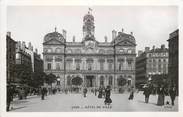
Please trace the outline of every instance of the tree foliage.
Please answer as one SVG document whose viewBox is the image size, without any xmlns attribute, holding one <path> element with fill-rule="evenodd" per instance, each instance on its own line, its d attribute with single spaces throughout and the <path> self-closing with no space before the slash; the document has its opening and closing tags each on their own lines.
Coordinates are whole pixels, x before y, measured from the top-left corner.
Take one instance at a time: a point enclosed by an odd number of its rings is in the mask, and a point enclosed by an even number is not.
<svg viewBox="0 0 183 117">
<path fill-rule="evenodd" d="M 83 81 L 82 78 L 78 77 L 76 77 L 72 79 L 72 85 L 77 85 L 77 86 L 81 85 Z"/>
</svg>

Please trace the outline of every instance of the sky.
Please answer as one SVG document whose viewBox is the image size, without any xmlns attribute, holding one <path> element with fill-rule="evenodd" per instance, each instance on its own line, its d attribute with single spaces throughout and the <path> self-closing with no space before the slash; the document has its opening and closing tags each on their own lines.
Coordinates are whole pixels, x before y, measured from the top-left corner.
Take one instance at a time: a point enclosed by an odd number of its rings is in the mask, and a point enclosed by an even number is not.
<svg viewBox="0 0 183 117">
<path fill-rule="evenodd" d="M 46 34 L 54 31 L 56 26 L 58 32 L 62 33 L 62 29 L 65 29 L 67 32 L 67 41 L 72 41 L 73 36 L 76 36 L 76 41 L 81 41 L 83 37 L 82 29 L 83 23 L 83 18 L 85 14 L 87 14 L 89 7 L 92 8 L 92 14 L 95 20 L 95 34 L 96 40 L 100 42 L 104 42 L 104 36 L 108 36 L 108 41 L 112 41 L 112 30 L 116 30 L 118 32 L 124 29 L 124 33 L 128 33 L 132 32 L 136 40 L 136 50 L 143 50 L 148 45 L 151 49 L 154 44 L 156 47 L 160 47 L 161 44 L 165 44 L 166 47 L 168 47 L 168 42 L 169 34 L 174 31 L 178 28 L 178 7 L 174 6 L 8 6 L 7 9 L 7 31 L 10 31 L 13 39 L 17 41 L 25 41 L 28 46 L 28 42 L 31 42 L 34 48 L 37 48 L 39 53 L 41 54 L 43 50 L 43 45 L 42 45 L 44 37 Z"/>
</svg>

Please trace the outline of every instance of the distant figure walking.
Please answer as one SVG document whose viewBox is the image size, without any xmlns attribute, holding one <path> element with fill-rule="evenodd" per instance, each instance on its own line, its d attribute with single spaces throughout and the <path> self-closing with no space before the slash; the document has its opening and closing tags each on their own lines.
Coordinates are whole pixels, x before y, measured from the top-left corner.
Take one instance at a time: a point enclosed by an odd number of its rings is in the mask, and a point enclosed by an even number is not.
<svg viewBox="0 0 183 117">
<path fill-rule="evenodd" d="M 170 99 L 171 97 L 171 103 L 173 107 L 174 105 L 174 103 L 177 91 L 176 92 L 176 87 L 174 86 L 172 86 L 169 91 Z"/>
<path fill-rule="evenodd" d="M 46 88 L 42 88 L 41 91 L 41 98 L 43 101 L 46 94 Z"/>
<path fill-rule="evenodd" d="M 106 86 L 108 87 L 105 89 L 105 101 L 104 102 L 106 106 L 106 104 L 109 105 L 112 103 L 111 97 L 110 99 L 111 91 L 110 86 Z"/>
<path fill-rule="evenodd" d="M 97 89 L 96 87 L 94 91 L 96 97 L 97 94 Z"/>
<path fill-rule="evenodd" d="M 160 86 L 157 91 L 158 95 L 157 105 L 159 106 L 163 106 L 164 104 L 165 92 L 163 86 Z"/>
<path fill-rule="evenodd" d="M 84 97 L 86 97 L 87 91 L 87 90 L 86 86 L 83 90 Z"/>
<path fill-rule="evenodd" d="M 99 91 L 98 98 L 102 98 L 102 88 L 100 86 Z"/>
<path fill-rule="evenodd" d="M 130 95 L 128 99 L 131 100 L 133 100 L 134 96 L 134 87 L 131 87 L 130 91 Z"/>
<path fill-rule="evenodd" d="M 149 86 L 146 86 L 144 89 L 144 93 L 143 93 L 145 96 L 145 103 L 148 103 L 149 101 L 149 97 L 151 93 L 151 90 Z"/>
</svg>

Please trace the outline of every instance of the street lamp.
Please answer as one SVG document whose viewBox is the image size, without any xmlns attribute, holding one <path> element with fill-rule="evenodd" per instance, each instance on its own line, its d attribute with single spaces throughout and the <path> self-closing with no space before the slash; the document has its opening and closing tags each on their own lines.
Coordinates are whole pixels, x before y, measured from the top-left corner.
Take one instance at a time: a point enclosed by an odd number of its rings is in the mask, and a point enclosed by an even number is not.
<svg viewBox="0 0 183 117">
<path fill-rule="evenodd" d="M 57 85 L 60 85 L 60 78 L 58 76 L 57 81 Z"/>
</svg>

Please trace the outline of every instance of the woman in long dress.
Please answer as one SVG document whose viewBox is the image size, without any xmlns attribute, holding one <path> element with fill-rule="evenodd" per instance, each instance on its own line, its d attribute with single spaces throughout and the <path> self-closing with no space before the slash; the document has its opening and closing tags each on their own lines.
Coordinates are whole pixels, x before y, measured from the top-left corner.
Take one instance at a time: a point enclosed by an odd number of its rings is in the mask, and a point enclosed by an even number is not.
<svg viewBox="0 0 183 117">
<path fill-rule="evenodd" d="M 165 95 L 165 91 L 163 87 L 161 86 L 158 90 L 158 92 L 157 90 L 158 96 L 157 105 L 159 106 L 163 106 L 164 104 Z"/>
<path fill-rule="evenodd" d="M 108 105 L 110 105 L 112 102 L 111 97 L 110 99 L 111 91 L 110 86 L 106 86 L 108 87 L 105 89 L 105 99 L 104 103 Z"/>
</svg>

